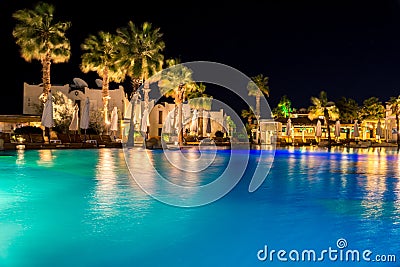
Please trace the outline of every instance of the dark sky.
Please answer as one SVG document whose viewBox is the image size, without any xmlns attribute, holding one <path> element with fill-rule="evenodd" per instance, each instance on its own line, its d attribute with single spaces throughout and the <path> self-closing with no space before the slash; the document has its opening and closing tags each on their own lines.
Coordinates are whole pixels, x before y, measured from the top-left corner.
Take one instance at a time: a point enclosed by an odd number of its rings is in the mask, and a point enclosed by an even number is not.
<svg viewBox="0 0 400 267">
<path fill-rule="evenodd" d="M 382 101 L 387 101 L 390 96 L 400 95 L 400 6 L 398 1 L 384 0 L 352 0 L 342 1 L 334 0 L 304 1 L 300 0 L 250 1 L 192 1 L 180 2 L 128 1 L 114 0 L 104 4 L 99 1 L 82 1 L 80 6 L 71 1 L 48 1 L 56 6 L 55 19 L 72 21 L 72 26 L 68 32 L 72 47 L 72 57 L 68 63 L 52 64 L 52 84 L 70 84 L 75 76 L 82 78 L 94 87 L 95 73 L 83 74 L 79 69 L 81 52 L 80 45 L 89 34 L 95 34 L 101 30 L 113 32 L 116 28 L 126 26 L 129 19 L 139 24 L 147 21 L 160 28 L 166 45 L 165 58 L 180 57 L 182 62 L 193 61 L 212 61 L 222 63 L 237 69 L 250 77 L 261 73 L 269 77 L 271 94 L 268 100 L 271 108 L 275 107 L 281 97 L 286 94 L 296 107 L 309 107 L 311 96 L 317 96 L 321 90 L 326 90 L 329 99 L 334 101 L 343 96 L 355 99 L 361 104 L 364 99 L 375 95 Z M 10 15 L 18 9 L 33 7 L 34 1 L 22 0 L 0 0 L 0 45 L 2 53 L 2 87 L 0 101 L 0 114 L 22 114 L 23 82 L 34 83 L 41 83 L 41 67 L 38 61 L 27 63 L 20 56 L 11 34 L 15 22 Z"/>
</svg>

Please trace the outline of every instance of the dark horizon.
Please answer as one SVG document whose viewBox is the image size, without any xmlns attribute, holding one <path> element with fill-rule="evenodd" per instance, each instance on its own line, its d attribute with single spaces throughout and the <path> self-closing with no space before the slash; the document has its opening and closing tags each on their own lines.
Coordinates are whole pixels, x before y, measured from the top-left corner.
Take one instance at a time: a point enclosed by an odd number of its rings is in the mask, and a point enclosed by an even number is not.
<svg viewBox="0 0 400 267">
<path fill-rule="evenodd" d="M 80 45 L 89 34 L 95 34 L 101 30 L 113 32 L 116 28 L 126 26 L 129 19 L 138 24 L 147 21 L 160 28 L 166 45 L 165 58 L 180 58 L 182 62 L 197 61 L 210 61 L 225 64 L 237 69 L 250 77 L 261 74 L 269 77 L 270 95 L 267 99 L 271 108 L 275 107 L 283 95 L 287 95 L 296 109 L 311 106 L 310 97 L 319 95 L 320 91 L 326 91 L 330 100 L 335 101 L 343 96 L 354 99 L 361 105 L 364 100 L 372 96 L 378 97 L 383 103 L 391 97 L 400 95 L 398 79 L 400 71 L 400 6 L 398 1 L 385 1 L 379 4 L 375 1 L 267 1 L 263 3 L 249 0 L 245 3 L 221 2 L 192 2 L 184 6 L 179 3 L 161 3 L 149 8 L 146 3 L 135 3 L 133 8 L 126 2 L 118 0 L 107 6 L 106 19 L 101 20 L 102 5 L 96 4 L 77 7 L 65 1 L 47 1 L 55 5 L 55 20 L 72 21 L 72 27 L 67 33 L 72 45 L 72 55 L 69 63 L 51 64 L 51 84 L 70 84 L 75 76 L 84 79 L 91 87 L 95 87 L 96 73 L 83 74 L 79 68 L 81 52 Z M 22 101 L 23 83 L 37 84 L 41 83 L 41 66 L 38 61 L 26 62 L 20 57 L 19 52 L 11 33 L 15 23 L 11 16 L 18 9 L 34 7 L 34 1 L 4 1 L 0 2 L 2 48 L 4 52 L 3 59 L 3 87 L 0 108 L 0 114 L 22 114 Z M 208 93 L 223 99 L 224 95 L 220 95 L 209 88 Z"/>
</svg>

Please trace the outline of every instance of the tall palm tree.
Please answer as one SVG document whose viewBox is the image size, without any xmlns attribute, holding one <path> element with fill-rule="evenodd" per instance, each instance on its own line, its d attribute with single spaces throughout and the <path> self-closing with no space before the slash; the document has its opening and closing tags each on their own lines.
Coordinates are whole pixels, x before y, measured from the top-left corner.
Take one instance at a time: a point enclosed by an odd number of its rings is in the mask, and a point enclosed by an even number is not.
<svg viewBox="0 0 400 267">
<path fill-rule="evenodd" d="M 364 100 L 360 111 L 362 120 L 363 119 L 379 119 L 384 117 L 385 112 L 385 108 L 382 103 L 377 97 L 371 97 L 369 98 Z"/>
<path fill-rule="evenodd" d="M 276 108 L 274 108 L 273 113 L 274 117 L 279 118 L 288 118 L 293 111 L 292 104 L 291 100 L 285 95 L 283 95 L 280 100 Z"/>
<path fill-rule="evenodd" d="M 339 110 L 339 113 L 341 122 L 353 123 L 354 120 L 359 118 L 358 117 L 360 109 L 358 104 L 354 99 L 343 97 L 342 97 L 335 103 Z"/>
<path fill-rule="evenodd" d="M 118 68 L 117 68 L 115 63 L 119 52 L 118 47 L 119 37 L 108 32 L 101 31 L 96 35 L 89 35 L 81 45 L 81 48 L 84 52 L 81 57 L 82 60 L 80 68 L 84 73 L 88 73 L 90 71 L 95 71 L 102 79 L 102 91 L 103 111 L 105 127 L 109 124 L 108 113 L 108 105 L 110 97 L 109 94 L 109 83 L 113 81 L 116 82 L 121 82 L 125 74 Z"/>
<path fill-rule="evenodd" d="M 252 109 L 251 108 L 247 110 L 245 110 L 245 109 L 241 111 L 241 117 L 247 120 L 247 123 L 249 126 L 253 124 L 253 121 L 255 117 L 255 115 Z"/>
<path fill-rule="evenodd" d="M 121 50 L 117 63 L 120 68 L 124 69 L 127 76 L 131 78 L 133 89 L 135 92 L 139 86 L 151 76 L 162 70 L 164 60 L 164 56 L 161 52 L 165 49 L 165 44 L 162 38 L 163 34 L 160 32 L 160 28 L 153 28 L 151 23 L 145 22 L 138 28 L 131 20 L 126 27 L 118 28 L 116 31 L 118 36 L 121 38 L 119 43 Z"/>
<path fill-rule="evenodd" d="M 183 144 L 183 138 L 182 115 L 182 105 L 185 100 L 188 94 L 196 90 L 196 87 L 192 79 L 192 70 L 181 64 L 176 63 L 180 61 L 176 59 L 170 59 L 166 61 L 168 68 L 163 70 L 158 78 L 158 86 L 161 94 L 166 97 L 170 97 L 174 99 L 174 103 L 178 110 L 178 130 L 179 128 L 178 139 L 179 145 L 182 146 Z"/>
<path fill-rule="evenodd" d="M 253 108 L 251 107 L 247 110 L 243 109 L 241 112 L 241 117 L 245 119 L 247 119 L 246 127 L 247 135 L 252 138 L 252 134 L 251 133 L 253 126 L 253 121 L 256 117 L 253 111 Z"/>
<path fill-rule="evenodd" d="M 265 95 L 268 96 L 270 91 L 268 84 L 269 78 L 264 76 L 263 74 L 259 74 L 259 75 L 252 77 L 250 82 L 248 83 L 247 87 L 249 96 L 255 96 L 256 100 L 256 104 L 255 115 L 257 121 L 255 126 L 257 130 L 257 135 L 256 140 L 260 142 L 260 138 L 259 133 L 260 135 L 259 126 L 259 120 L 261 115 L 260 110 L 260 104 L 261 96 Z"/>
<path fill-rule="evenodd" d="M 309 108 L 309 112 L 308 117 L 312 120 L 319 117 L 319 116 L 323 116 L 324 117 L 325 125 L 327 126 L 328 138 L 328 148 L 332 147 L 331 146 L 330 122 L 330 120 L 335 120 L 339 118 L 339 111 L 334 102 L 330 101 L 328 101 L 327 94 L 325 91 L 321 91 L 320 94 L 319 98 L 317 97 L 311 97 L 311 101 L 313 105 Z"/>
<path fill-rule="evenodd" d="M 399 123 L 400 107 L 400 95 L 397 97 L 390 97 L 388 103 L 391 107 L 392 114 L 395 114 L 396 121 L 397 139 L 397 143 L 399 147 L 400 145 L 400 127 Z"/>
<path fill-rule="evenodd" d="M 260 100 L 262 95 L 266 95 L 268 98 L 270 91 L 268 84 L 269 78 L 264 76 L 263 74 L 259 74 L 259 75 L 252 77 L 250 82 L 248 83 L 247 87 L 249 96 L 255 96 L 256 98 L 256 104 L 255 115 L 257 119 L 257 121 L 260 117 Z"/>
<path fill-rule="evenodd" d="M 31 9 L 25 9 L 16 11 L 12 16 L 17 20 L 17 24 L 13 30 L 12 35 L 16 39 L 16 43 L 20 48 L 21 57 L 28 62 L 35 60 L 40 60 L 42 67 L 43 97 L 43 101 L 47 100 L 47 95 L 51 88 L 51 80 L 50 67 L 52 63 L 63 63 L 69 61 L 71 53 L 71 47 L 70 42 L 66 35 L 67 30 L 71 27 L 71 22 L 58 22 L 54 21 L 54 15 L 55 9 L 53 5 L 46 3 L 40 2 Z"/>
</svg>

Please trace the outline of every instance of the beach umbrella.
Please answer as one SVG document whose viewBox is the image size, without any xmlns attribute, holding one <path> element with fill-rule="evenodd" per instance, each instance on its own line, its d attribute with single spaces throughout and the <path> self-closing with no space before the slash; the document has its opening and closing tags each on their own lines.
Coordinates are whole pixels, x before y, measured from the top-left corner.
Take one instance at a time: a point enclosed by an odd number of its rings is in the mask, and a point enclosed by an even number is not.
<svg viewBox="0 0 400 267">
<path fill-rule="evenodd" d="M 165 121 L 164 126 L 163 132 L 169 134 L 173 133 L 172 132 L 172 129 L 174 124 L 173 119 L 174 121 L 174 111 L 176 110 L 173 110 L 169 112 L 167 116 Z"/>
<path fill-rule="evenodd" d="M 118 110 L 116 106 L 114 106 L 113 111 L 112 109 L 111 115 L 110 130 L 113 135 L 114 138 L 116 138 L 116 133 L 118 130 Z"/>
<path fill-rule="evenodd" d="M 79 119 L 78 115 L 79 111 L 79 108 L 77 104 L 75 104 L 72 116 L 71 124 L 70 122 L 69 129 L 71 131 L 78 131 L 79 127 Z"/>
<path fill-rule="evenodd" d="M 337 120 L 335 124 L 335 129 L 334 133 L 337 139 L 338 138 L 340 137 L 340 130 L 341 126 L 340 124 L 340 120 Z"/>
<path fill-rule="evenodd" d="M 356 119 L 355 121 L 354 124 L 353 134 L 354 138 L 356 138 L 360 136 L 358 124 Z"/>
<path fill-rule="evenodd" d="M 317 137 L 321 137 L 322 135 L 322 129 L 320 120 L 317 121 L 315 136 Z"/>
<path fill-rule="evenodd" d="M 53 107 L 52 94 L 53 93 L 49 92 L 47 98 L 46 102 L 45 102 L 42 114 L 41 123 L 41 125 L 48 128 L 52 128 L 54 126 L 53 111 Z"/>
<path fill-rule="evenodd" d="M 118 129 L 118 110 L 116 106 L 115 106 L 112 111 L 111 115 L 111 119 L 110 130 L 113 131 L 117 131 Z"/>
<path fill-rule="evenodd" d="M 141 131 L 145 133 L 147 132 L 147 128 L 149 124 L 149 116 L 148 109 L 145 109 L 143 113 L 143 115 L 141 121 Z"/>
<path fill-rule="evenodd" d="M 382 135 L 382 132 L 381 123 L 382 122 L 378 121 L 376 131 L 376 135 L 379 139 Z"/>
<path fill-rule="evenodd" d="M 80 126 L 81 129 L 84 129 L 85 139 L 86 142 L 86 131 L 89 127 L 90 115 L 90 101 L 88 96 L 85 101 L 85 103 L 83 111 L 81 115 Z"/>
<path fill-rule="evenodd" d="M 206 129 L 206 133 L 209 134 L 211 133 L 211 118 L 209 110 L 207 113 Z"/>
<path fill-rule="evenodd" d="M 193 115 L 191 120 L 190 131 L 195 132 L 197 132 L 198 128 L 198 116 L 196 108 L 193 112 Z"/>
<path fill-rule="evenodd" d="M 291 136 L 291 120 L 292 119 L 288 118 L 286 128 L 286 136 Z"/>
<path fill-rule="evenodd" d="M 227 116 L 228 115 L 224 114 L 222 122 L 222 131 L 224 134 L 227 133 Z"/>
<path fill-rule="evenodd" d="M 125 105 L 124 112 L 124 119 L 131 119 L 132 113 L 132 101 L 130 101 Z"/>
</svg>

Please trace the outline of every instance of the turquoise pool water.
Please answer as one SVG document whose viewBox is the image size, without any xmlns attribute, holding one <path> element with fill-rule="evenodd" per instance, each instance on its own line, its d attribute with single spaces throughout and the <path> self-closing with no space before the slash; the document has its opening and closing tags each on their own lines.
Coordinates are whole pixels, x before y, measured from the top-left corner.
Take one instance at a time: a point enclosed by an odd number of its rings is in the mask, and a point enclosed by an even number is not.
<svg viewBox="0 0 400 267">
<path fill-rule="evenodd" d="M 276 151 L 274 161 L 268 177 L 257 191 L 249 194 L 248 189 L 252 171 L 257 161 L 258 151 L 250 153 L 250 164 L 244 176 L 233 190 L 219 200 L 203 206 L 192 208 L 181 208 L 162 203 L 144 193 L 129 173 L 122 149 L 88 149 L 84 150 L 49 150 L 0 152 L 0 267 L 57 266 L 61 267 L 142 266 L 366 266 L 400 266 L 400 161 L 398 152 L 384 149 L 336 151 L 329 152 L 309 149 L 280 149 Z M 162 151 L 148 151 L 159 171 L 183 184 L 207 184 L 219 174 L 229 157 L 229 153 L 217 153 L 215 165 L 207 172 L 193 173 L 183 176 L 171 169 L 163 160 Z M 352 260 L 351 253 L 360 255 L 360 261 Z M 156 186 L 158 181 L 152 180 L 154 190 L 165 190 Z M 317 253 L 315 261 L 311 252 Z M 376 259 L 387 260 L 378 263 Z"/>
</svg>

